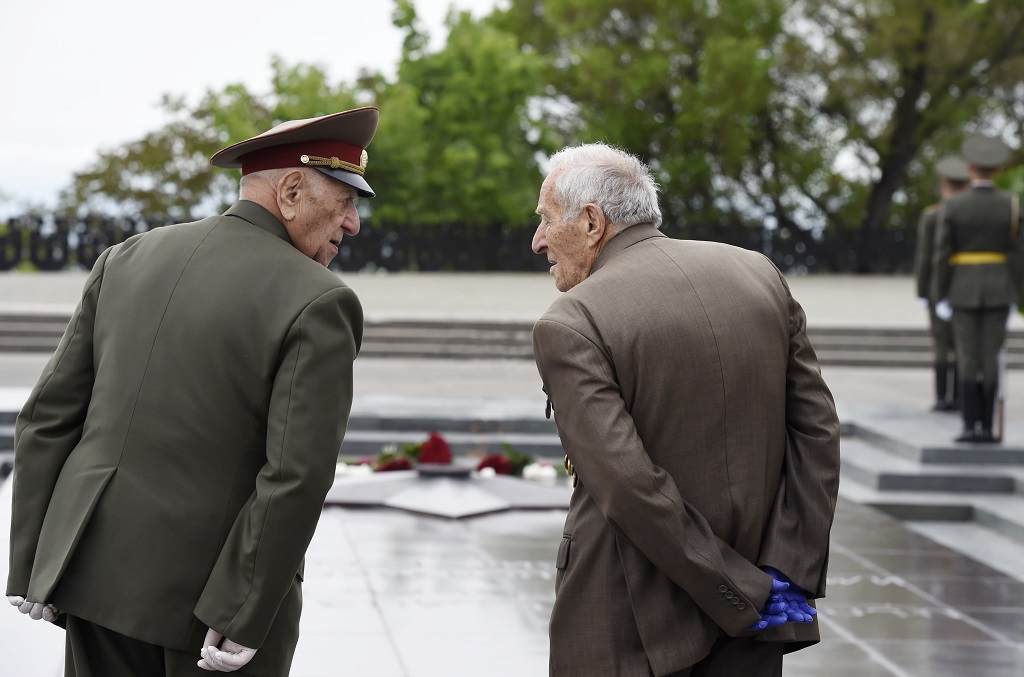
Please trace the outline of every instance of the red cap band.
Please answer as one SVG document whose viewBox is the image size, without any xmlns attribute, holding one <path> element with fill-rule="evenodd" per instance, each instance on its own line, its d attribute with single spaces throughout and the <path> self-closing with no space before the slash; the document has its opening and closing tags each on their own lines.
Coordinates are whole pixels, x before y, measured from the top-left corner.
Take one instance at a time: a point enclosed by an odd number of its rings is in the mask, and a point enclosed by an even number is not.
<svg viewBox="0 0 1024 677">
<path fill-rule="evenodd" d="M 321 140 L 322 141 L 300 142 L 273 146 L 247 153 L 240 158 L 243 176 L 254 172 L 272 169 L 296 167 L 314 166 L 301 160 L 302 156 L 311 156 L 323 158 L 336 158 L 345 163 L 359 167 L 363 148 L 346 142 Z"/>
</svg>

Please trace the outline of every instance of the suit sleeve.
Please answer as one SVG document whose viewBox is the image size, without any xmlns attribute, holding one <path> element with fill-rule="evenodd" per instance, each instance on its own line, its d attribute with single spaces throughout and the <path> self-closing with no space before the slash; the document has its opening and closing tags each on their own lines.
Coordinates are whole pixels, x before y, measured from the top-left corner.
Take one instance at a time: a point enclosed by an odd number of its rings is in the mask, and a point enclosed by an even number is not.
<svg viewBox="0 0 1024 677">
<path fill-rule="evenodd" d="M 838 491 L 840 464 L 840 425 L 832 396 L 821 375 L 816 356 L 807 336 L 805 313 L 797 302 L 789 295 L 790 344 L 786 388 L 786 414 L 787 436 L 783 474 L 766 530 L 759 564 L 773 567 L 787 575 L 792 581 L 815 597 L 824 597 L 830 534 Z"/>
<path fill-rule="evenodd" d="M 263 643 L 279 607 L 295 577 L 314 532 L 327 494 L 334 481 L 338 454 L 345 434 L 352 401 L 353 364 L 362 338 L 362 309 L 354 293 L 348 288 L 336 288 L 315 299 L 297 318 L 284 339 L 280 363 L 273 386 L 268 417 L 266 461 L 257 478 L 255 491 L 237 517 L 195 609 L 196 616 L 213 629 L 241 645 L 258 649 Z"/>
<path fill-rule="evenodd" d="M 99 257 L 86 281 L 82 297 L 54 354 L 48 362 L 16 421 L 12 517 L 7 594 L 24 596 L 28 589 L 41 527 L 62 467 L 80 440 L 91 397 L 94 379 L 93 332 L 99 294 L 107 259 L 114 248 L 107 248 Z"/>
<path fill-rule="evenodd" d="M 714 535 L 706 519 L 682 498 L 672 477 L 663 469 L 654 465 L 644 448 L 626 407 L 606 355 L 589 339 L 563 323 L 542 319 L 534 328 L 534 350 L 541 376 L 556 408 L 556 422 L 563 446 L 572 460 L 578 476 L 607 520 L 621 531 L 660 570 L 684 590 L 709 617 L 730 635 L 738 635 L 760 619 L 759 610 L 770 592 L 771 578 Z M 739 595 L 743 607 L 725 603 L 719 588 L 724 585 Z"/>
</svg>

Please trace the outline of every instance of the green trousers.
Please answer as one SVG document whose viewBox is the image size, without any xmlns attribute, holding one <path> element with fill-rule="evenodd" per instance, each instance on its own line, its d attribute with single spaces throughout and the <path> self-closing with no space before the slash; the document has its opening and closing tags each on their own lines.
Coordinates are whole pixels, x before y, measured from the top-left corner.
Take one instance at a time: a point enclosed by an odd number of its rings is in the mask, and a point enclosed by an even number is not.
<svg viewBox="0 0 1024 677">
<path fill-rule="evenodd" d="M 955 347 L 953 326 L 951 322 L 940 319 L 935 313 L 933 304 L 929 304 L 930 331 L 933 341 L 934 361 L 935 365 L 955 363 Z"/>
<path fill-rule="evenodd" d="M 227 673 L 205 671 L 197 665 L 201 657 L 199 645 L 194 651 L 186 652 L 151 644 L 129 637 L 82 619 L 68 615 L 66 621 L 65 677 L 208 677 Z M 241 677 L 253 677 L 253 673 L 242 669 L 229 674 Z"/>
<path fill-rule="evenodd" d="M 998 354 L 1005 340 L 1007 319 L 1010 308 L 1006 305 L 992 308 L 972 309 L 954 308 L 952 323 L 955 336 L 956 352 L 963 384 L 977 382 L 994 386 L 998 379 Z"/>
</svg>

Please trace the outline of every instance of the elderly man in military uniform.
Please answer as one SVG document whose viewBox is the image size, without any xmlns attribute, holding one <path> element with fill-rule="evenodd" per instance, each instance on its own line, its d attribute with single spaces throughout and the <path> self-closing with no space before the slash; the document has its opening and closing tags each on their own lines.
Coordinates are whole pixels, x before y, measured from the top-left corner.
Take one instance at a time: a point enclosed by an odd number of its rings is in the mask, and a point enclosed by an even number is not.
<svg viewBox="0 0 1024 677">
<path fill-rule="evenodd" d="M 932 297 L 933 262 L 936 227 L 944 202 L 968 188 L 970 177 L 967 164 L 960 157 L 946 156 L 938 162 L 935 169 L 938 176 L 941 201 L 927 207 L 922 214 L 918 224 L 915 263 L 915 272 L 917 295 L 922 306 L 928 309 L 931 336 L 933 340 L 935 383 L 935 403 L 932 410 L 950 412 L 959 410 L 959 387 L 952 326 L 950 320 L 939 318 L 935 312 L 935 303 L 939 300 Z"/>
<path fill-rule="evenodd" d="M 970 190 L 947 201 L 939 219 L 935 255 L 934 298 L 940 299 L 935 308 L 940 317 L 951 315 L 962 384 L 964 429 L 956 442 L 993 443 L 1000 441 L 993 435 L 993 419 L 998 387 L 998 354 L 1004 342 L 1010 309 L 1024 297 L 1022 266 L 1024 259 L 1024 239 L 1020 235 L 1020 210 L 1018 197 L 996 189 L 993 179 L 1009 157 L 1009 148 L 997 138 L 973 134 L 965 140 L 962 150 L 972 179 Z"/>
<path fill-rule="evenodd" d="M 175 677 L 216 671 L 275 677 L 288 674 L 298 636 L 304 556 L 332 483 L 352 401 L 353 363 L 362 340 L 363 314 L 357 296 L 327 267 L 343 237 L 359 233 L 357 197 L 374 197 L 364 177 L 367 146 L 377 130 L 378 110 L 364 108 L 284 124 L 214 154 L 213 165 L 243 170 L 239 200 L 222 215 L 142 233 L 102 252 L 87 280 L 78 309 L 17 420 L 8 596 L 12 604 L 35 619 L 54 620 L 66 626 L 65 674 L 80 677 Z"/>
</svg>

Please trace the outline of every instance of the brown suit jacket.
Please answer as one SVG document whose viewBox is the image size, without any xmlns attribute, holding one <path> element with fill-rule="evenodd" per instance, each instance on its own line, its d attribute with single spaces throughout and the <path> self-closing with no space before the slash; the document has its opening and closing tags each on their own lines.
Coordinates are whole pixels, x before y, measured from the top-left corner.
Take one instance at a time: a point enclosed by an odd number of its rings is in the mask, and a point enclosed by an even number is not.
<svg viewBox="0 0 1024 677">
<path fill-rule="evenodd" d="M 778 270 L 762 255 L 719 244 L 668 239 L 652 226 L 641 223 L 615 236 L 600 254 L 590 277 L 555 301 L 534 329 L 534 347 L 539 370 L 554 411 L 561 441 L 578 474 L 559 553 L 555 603 L 550 624 L 551 675 L 667 675 L 698 662 L 719 636 L 739 636 L 758 619 L 772 582 L 757 566 L 774 566 L 816 597 L 824 596 L 829 534 L 839 485 L 839 424 L 830 392 L 823 381 L 805 330 L 805 317 Z M 787 625 L 759 633 L 762 639 L 787 641 L 789 651 L 818 641 L 817 625 Z"/>
<path fill-rule="evenodd" d="M 337 276 L 293 248 L 282 223 L 254 202 L 239 201 L 222 216 L 150 231 L 104 251 L 87 280 L 82 299 L 59 346 L 17 420 L 9 593 L 53 603 L 68 613 L 149 643 L 198 653 L 208 626 L 257 651 L 245 674 L 286 675 L 298 633 L 303 558 L 332 482 L 352 400 L 352 367 L 362 336 L 362 309 L 356 296 Z"/>
</svg>

